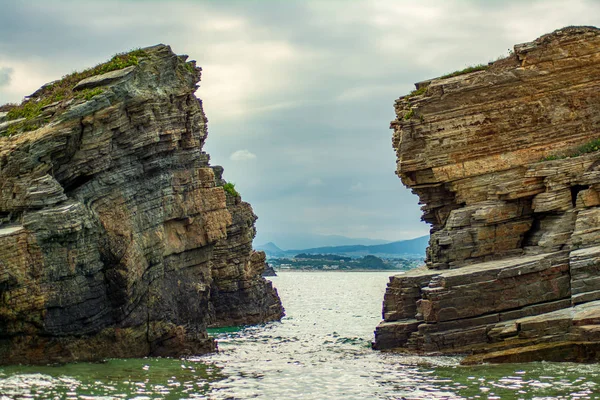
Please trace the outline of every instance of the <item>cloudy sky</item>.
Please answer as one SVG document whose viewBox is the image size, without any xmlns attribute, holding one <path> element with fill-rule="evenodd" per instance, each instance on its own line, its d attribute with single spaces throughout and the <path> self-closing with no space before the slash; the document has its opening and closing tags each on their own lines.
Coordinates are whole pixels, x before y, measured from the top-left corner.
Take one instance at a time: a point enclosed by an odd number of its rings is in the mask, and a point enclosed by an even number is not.
<svg viewBox="0 0 600 400">
<path fill-rule="evenodd" d="M 114 53 L 158 43 L 170 44 L 175 52 L 190 55 L 203 69 L 203 79 L 197 95 L 203 99 L 209 122 L 209 137 L 206 148 L 215 163 L 225 166 L 225 178 L 232 182 L 259 215 L 257 243 L 273 241 L 284 248 L 309 246 L 345 241 L 314 235 L 340 235 L 352 238 L 400 240 L 427 234 L 428 226 L 420 221 L 418 201 L 395 175 L 395 160 L 389 127 L 395 99 L 413 89 L 412 83 L 503 56 L 514 44 L 530 41 L 543 34 L 567 25 L 600 25 L 600 0 L 481 1 L 455 0 L 342 0 L 136 1 L 0 0 L 0 103 L 19 101 L 44 83 L 108 59 Z"/>
</svg>

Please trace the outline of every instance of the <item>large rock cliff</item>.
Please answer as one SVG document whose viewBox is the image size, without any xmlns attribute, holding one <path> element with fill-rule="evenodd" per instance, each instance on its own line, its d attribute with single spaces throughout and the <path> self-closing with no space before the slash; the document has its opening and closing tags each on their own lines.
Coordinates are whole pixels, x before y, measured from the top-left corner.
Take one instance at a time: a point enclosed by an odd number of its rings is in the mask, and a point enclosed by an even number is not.
<svg viewBox="0 0 600 400">
<path fill-rule="evenodd" d="M 4 106 L 0 111 L 0 363 L 39 363 L 153 355 L 174 356 L 205 353 L 216 348 L 206 332 L 206 326 L 250 324 L 280 319 L 284 311 L 275 290 L 261 275 L 265 265 L 265 253 L 252 251 L 255 215 L 234 190 L 223 190 L 222 168 L 209 166 L 209 155 L 201 150 L 208 134 L 201 101 L 194 96 L 201 70 L 183 56 L 176 56 L 168 46 L 160 45 L 116 57 L 109 62 L 44 86 L 20 106 Z"/>
<path fill-rule="evenodd" d="M 384 300 L 383 321 L 377 328 L 375 346 L 380 349 L 399 348 L 410 351 L 472 354 L 465 362 L 492 361 L 567 360 L 582 361 L 600 358 L 600 151 L 600 30 L 592 27 L 569 27 L 554 32 L 529 43 L 516 45 L 511 55 L 488 65 L 416 84 L 415 92 L 396 100 L 393 142 L 398 157 L 397 172 L 403 183 L 419 196 L 424 220 L 432 225 L 426 265 L 403 275 L 391 277 Z"/>
</svg>

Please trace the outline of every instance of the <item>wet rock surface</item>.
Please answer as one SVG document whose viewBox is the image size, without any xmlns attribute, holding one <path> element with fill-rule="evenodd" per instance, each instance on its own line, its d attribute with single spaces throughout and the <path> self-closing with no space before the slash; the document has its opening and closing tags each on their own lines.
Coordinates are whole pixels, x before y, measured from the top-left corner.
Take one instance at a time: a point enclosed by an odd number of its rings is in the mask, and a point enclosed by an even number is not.
<svg viewBox="0 0 600 400">
<path fill-rule="evenodd" d="M 284 313 L 275 289 L 261 275 L 265 262 L 264 253 L 252 251 L 255 216 L 249 204 L 223 191 L 222 168 L 209 166 L 209 155 L 201 150 L 207 136 L 207 122 L 200 100 L 194 96 L 201 70 L 183 56 L 176 56 L 167 45 L 148 47 L 138 65 L 84 81 L 80 87 L 103 87 L 93 98 L 59 105 L 65 111 L 35 131 L 0 138 L 0 363 L 38 363 L 95 360 L 107 357 L 170 356 L 207 353 L 216 347 L 205 331 L 208 325 L 251 324 L 279 319 Z"/>
<path fill-rule="evenodd" d="M 383 306 L 383 322 L 377 327 L 374 347 L 381 349 L 399 348 L 405 351 L 476 354 L 465 362 L 550 360 L 591 361 L 598 353 L 598 314 L 600 295 L 600 199 L 600 155 L 593 144 L 600 136 L 600 31 L 592 27 L 568 27 L 541 37 L 533 42 L 515 46 L 513 54 L 479 71 L 419 83 L 415 92 L 398 100 L 395 107 L 398 118 L 392 122 L 394 147 L 398 153 L 398 177 L 421 199 L 424 220 L 432 225 L 426 265 L 416 270 L 390 278 Z"/>
</svg>

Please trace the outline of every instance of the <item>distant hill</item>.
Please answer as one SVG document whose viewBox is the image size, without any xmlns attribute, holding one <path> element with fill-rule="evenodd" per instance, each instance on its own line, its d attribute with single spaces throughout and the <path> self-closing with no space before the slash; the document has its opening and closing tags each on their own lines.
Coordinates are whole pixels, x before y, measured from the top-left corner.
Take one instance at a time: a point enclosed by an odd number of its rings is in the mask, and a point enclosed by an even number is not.
<svg viewBox="0 0 600 400">
<path fill-rule="evenodd" d="M 300 253 L 313 254 L 328 254 L 347 255 L 357 257 L 367 255 L 389 256 L 404 255 L 414 255 L 425 256 L 425 252 L 429 239 L 429 235 L 418 238 L 376 245 L 357 245 L 335 246 L 316 247 L 307 249 L 287 250 L 282 250 L 271 242 L 261 246 L 255 246 L 259 250 L 263 250 L 268 255 L 272 257 L 294 256 Z"/>
<path fill-rule="evenodd" d="M 254 246 L 255 249 L 260 251 L 264 251 L 267 255 L 272 256 L 281 256 L 285 255 L 285 252 L 272 242 L 268 242 L 268 243 L 262 245 Z"/>
<path fill-rule="evenodd" d="M 386 244 L 378 245 L 367 246 L 368 250 L 373 253 L 377 253 L 382 254 L 386 253 L 395 254 L 422 254 L 424 257 L 429 241 L 429 235 L 428 235 L 417 238 L 408 240 L 394 242 Z"/>
<path fill-rule="evenodd" d="M 280 249 L 294 249 L 313 248 L 323 246 L 336 246 L 359 245 L 376 245 L 389 243 L 391 241 L 368 238 L 352 238 L 339 235 L 324 235 L 296 232 L 265 232 L 259 228 L 255 239 L 255 243 L 263 243 L 274 242 Z"/>
<path fill-rule="evenodd" d="M 286 251 L 286 253 L 330 254 L 347 254 L 356 253 L 356 255 L 366 254 L 375 255 L 395 255 L 406 254 L 425 255 L 425 251 L 427 247 L 429 239 L 429 235 L 417 238 L 377 245 L 367 245 L 334 246 L 320 247 L 307 249 Z"/>
</svg>

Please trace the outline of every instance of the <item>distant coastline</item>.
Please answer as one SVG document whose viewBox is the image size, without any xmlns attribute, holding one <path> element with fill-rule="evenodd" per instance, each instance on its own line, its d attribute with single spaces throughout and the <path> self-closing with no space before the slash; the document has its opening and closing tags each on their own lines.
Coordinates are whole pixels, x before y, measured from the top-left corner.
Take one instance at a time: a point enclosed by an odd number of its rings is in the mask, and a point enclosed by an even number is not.
<svg viewBox="0 0 600 400">
<path fill-rule="evenodd" d="M 311 269 L 276 269 L 277 274 L 291 272 L 309 272 L 330 273 L 328 272 L 336 273 L 359 272 L 376 272 L 397 273 L 404 273 L 408 270 L 377 269 L 357 269 L 333 270 Z"/>
<path fill-rule="evenodd" d="M 310 254 L 302 253 L 290 258 L 272 258 L 268 260 L 269 265 L 277 271 L 295 270 L 340 271 L 394 271 L 409 270 L 421 265 L 424 261 L 423 257 L 404 257 L 382 258 L 371 255 L 367 255 L 360 258 L 356 258 L 331 254 Z"/>
</svg>

